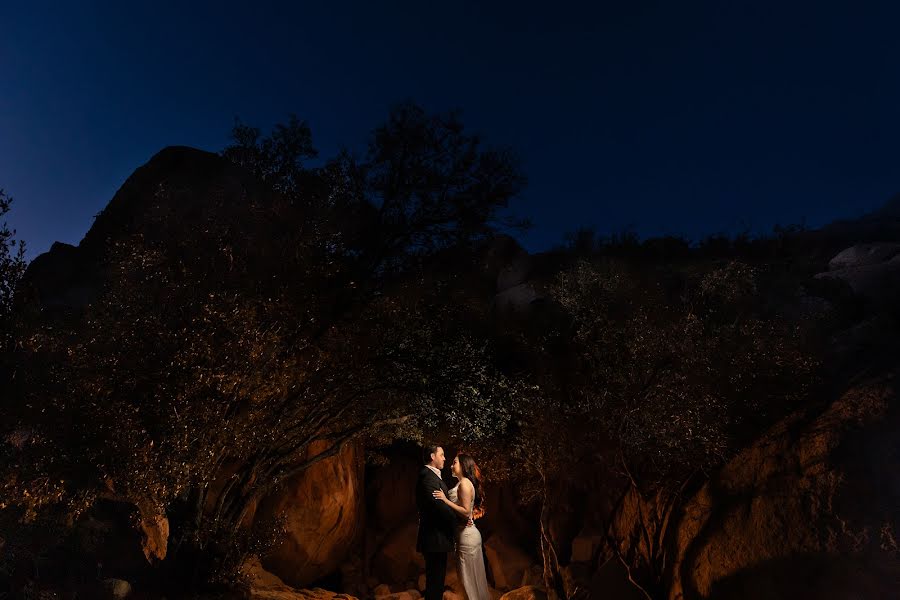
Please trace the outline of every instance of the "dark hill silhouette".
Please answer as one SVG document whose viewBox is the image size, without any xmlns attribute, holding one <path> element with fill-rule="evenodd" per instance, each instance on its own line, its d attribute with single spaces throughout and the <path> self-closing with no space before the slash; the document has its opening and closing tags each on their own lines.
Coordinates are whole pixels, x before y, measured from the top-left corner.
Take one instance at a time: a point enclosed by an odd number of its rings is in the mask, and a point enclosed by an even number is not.
<svg viewBox="0 0 900 600">
<path fill-rule="evenodd" d="M 152 239 L 166 236 L 200 222 L 206 211 L 249 212 L 252 204 L 263 204 L 273 194 L 248 172 L 216 154 L 184 146 L 172 146 L 163 149 L 129 176 L 108 204 L 96 217 L 91 227 L 77 246 L 55 241 L 49 251 L 36 257 L 29 265 L 22 282 L 30 292 L 24 297 L 46 307 L 80 307 L 91 301 L 103 279 L 102 269 L 111 244 L 137 232 Z"/>
</svg>

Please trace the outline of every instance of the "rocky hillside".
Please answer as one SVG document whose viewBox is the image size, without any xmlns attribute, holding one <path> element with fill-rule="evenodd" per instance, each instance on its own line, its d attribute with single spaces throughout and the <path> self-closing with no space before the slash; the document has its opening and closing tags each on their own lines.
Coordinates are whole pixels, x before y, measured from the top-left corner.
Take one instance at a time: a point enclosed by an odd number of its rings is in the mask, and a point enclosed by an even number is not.
<svg viewBox="0 0 900 600">
<path fill-rule="evenodd" d="M 570 597 L 696 599 L 895 598 L 900 587 L 900 477 L 900 415 L 897 304 L 900 299 L 900 212 L 897 198 L 880 211 L 856 220 L 836 223 L 818 231 L 796 232 L 788 241 L 796 256 L 821 267 L 807 287 L 825 280 L 843 288 L 856 307 L 827 342 L 837 376 L 811 403 L 771 426 L 721 468 L 687 489 L 675 505 L 661 497 L 644 497 L 613 473 L 598 465 L 589 490 L 579 492 L 578 508 L 553 514 L 551 532 L 559 548 L 565 588 Z M 287 536 L 276 550 L 248 568 L 254 575 L 256 598 L 290 598 L 296 588 L 325 584 L 353 596 L 415 600 L 423 588 L 421 557 L 414 552 L 416 519 L 410 491 L 416 467 L 413 454 L 395 446 L 390 465 L 365 467 L 365 446 L 355 443 L 290 480 L 256 507 L 253 519 L 286 514 Z M 161 151 L 128 179 L 77 247 L 58 243 L 28 266 L 23 300 L 47 310 L 77 311 L 95 299 L 104 282 L 110 244 L 134 232 L 153 237 L 172 234 L 165 228 L 146 227 L 146 223 L 199 222 L 207 211 L 246 213 L 249 199 L 263 207 L 271 194 L 249 175 L 213 154 L 179 146 Z M 534 506 L 520 505 L 515 481 L 488 487 L 489 510 L 482 524 L 490 582 L 497 596 L 508 592 L 510 598 L 542 598 L 543 568 Z M 492 319 L 546 319 L 547 284 L 566 261 L 550 254 L 531 256 L 509 237 L 499 237 L 483 251 L 482 271 L 475 275 L 490 288 L 473 290 Z M 132 536 L 110 534 L 124 519 L 94 514 L 94 529 L 133 547 L 136 561 L 165 558 L 168 527 L 164 517 L 137 507 Z M 220 233 L 223 237 L 252 234 L 252 224 L 237 222 Z M 825 314 L 841 308 L 811 294 L 796 301 L 825 303 Z M 451 572 L 446 599 L 461 597 L 460 586 Z M 140 569 L 130 564 L 121 569 L 126 574 Z M 576 493 L 560 488 L 561 497 Z"/>
</svg>

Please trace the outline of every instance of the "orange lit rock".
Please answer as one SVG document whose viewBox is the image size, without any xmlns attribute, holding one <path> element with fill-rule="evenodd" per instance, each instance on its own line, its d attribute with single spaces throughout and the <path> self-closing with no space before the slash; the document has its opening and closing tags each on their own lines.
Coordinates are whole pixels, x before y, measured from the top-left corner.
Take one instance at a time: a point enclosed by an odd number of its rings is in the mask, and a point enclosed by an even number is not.
<svg viewBox="0 0 900 600">
<path fill-rule="evenodd" d="M 294 587 L 301 587 L 335 571 L 352 551 L 362 530 L 364 510 L 362 487 L 362 450 L 356 445 L 348 444 L 337 456 L 321 461 L 283 486 L 282 489 L 260 503 L 257 513 L 260 519 L 283 513 L 286 518 L 287 538 L 263 563 L 264 567 Z M 324 450 L 322 446 L 316 445 L 309 450 L 312 457 Z"/>
<path fill-rule="evenodd" d="M 397 527 L 391 534 L 386 537 L 372 558 L 372 570 L 379 581 L 388 582 L 400 582 L 412 579 L 416 580 L 424 568 L 424 557 L 415 550 L 418 525 L 417 519 L 413 517 Z"/>
<path fill-rule="evenodd" d="M 543 588 L 538 586 L 526 586 L 511 591 L 501 596 L 500 600 L 546 600 L 547 596 Z"/>
<path fill-rule="evenodd" d="M 373 470 L 373 476 L 367 480 L 366 497 L 368 502 L 367 521 L 372 528 L 378 532 L 393 532 L 406 521 L 417 514 L 413 490 L 421 465 L 416 458 L 399 454 L 391 457 L 390 462 Z"/>
<path fill-rule="evenodd" d="M 416 590 L 413 589 L 395 593 L 390 593 L 383 595 L 375 594 L 375 600 L 418 600 L 423 596 Z"/>
<path fill-rule="evenodd" d="M 249 594 L 250 600 L 358 600 L 356 597 L 326 590 L 320 588 L 308 589 L 295 589 L 287 587 L 284 589 L 251 590 Z"/>
<path fill-rule="evenodd" d="M 154 512 L 148 512 L 141 509 L 141 519 L 139 525 L 142 536 L 142 550 L 147 560 L 151 562 L 165 559 L 167 552 L 167 545 L 169 533 L 169 523 L 165 515 Z"/>
<path fill-rule="evenodd" d="M 497 535 L 485 542 L 485 553 L 494 580 L 494 584 L 497 589 L 507 591 L 515 588 L 519 585 L 532 562 L 531 558 L 514 545 L 510 544 Z"/>
<path fill-rule="evenodd" d="M 900 487 L 896 479 L 896 466 L 900 460 L 900 405 L 893 375 L 851 390 L 816 416 L 797 414 L 785 420 L 728 463 L 688 504 L 677 532 L 670 600 L 699 597 L 732 598 L 887 598 L 897 591 L 900 578 L 900 550 L 896 538 L 900 527 Z"/>
</svg>

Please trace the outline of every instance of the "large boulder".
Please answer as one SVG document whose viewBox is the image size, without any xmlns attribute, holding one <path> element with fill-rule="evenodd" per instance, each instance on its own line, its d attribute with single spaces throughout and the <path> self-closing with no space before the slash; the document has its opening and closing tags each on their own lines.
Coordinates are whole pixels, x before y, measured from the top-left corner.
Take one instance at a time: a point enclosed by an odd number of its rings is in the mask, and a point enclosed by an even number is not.
<svg viewBox="0 0 900 600">
<path fill-rule="evenodd" d="M 544 297 L 536 288 L 534 284 L 528 283 L 520 283 L 496 294 L 494 301 L 494 308 L 502 314 L 526 315 L 529 311 L 534 303 L 538 302 Z"/>
<path fill-rule="evenodd" d="M 521 251 L 508 264 L 504 265 L 498 274 L 497 279 L 497 292 L 500 293 L 523 283 L 527 281 L 532 269 L 532 261 L 527 252 Z"/>
<path fill-rule="evenodd" d="M 900 244 L 894 243 L 866 243 L 856 245 L 846 249 L 839 253 L 829 261 L 829 270 L 833 270 L 874 265 L 889 261 L 900 253 Z"/>
<path fill-rule="evenodd" d="M 532 563 L 532 558 L 515 545 L 508 542 L 501 536 L 494 536 L 485 542 L 485 553 L 490 571 L 493 576 L 494 587 L 503 591 L 508 591 L 518 587 Z"/>
<path fill-rule="evenodd" d="M 719 600 L 753 598 L 781 599 L 806 598 L 830 599 L 895 597 L 900 585 L 900 548 L 896 539 L 900 530 L 900 480 L 896 476 L 896 465 L 900 463 L 900 405 L 895 374 L 850 389 L 819 414 L 798 413 L 785 420 L 732 460 L 688 502 L 676 529 L 674 548 L 669 549 L 674 563 L 670 600 L 704 597 Z"/>
<path fill-rule="evenodd" d="M 484 516 L 478 520 L 477 525 L 486 541 L 494 536 L 501 536 L 506 542 L 521 548 L 531 548 L 538 537 L 539 527 L 539 506 L 536 502 L 524 507 L 520 502 L 516 481 L 508 482 L 489 482 L 485 484 Z"/>
<path fill-rule="evenodd" d="M 415 516 L 417 512 L 413 491 L 421 466 L 417 456 L 396 452 L 391 455 L 387 464 L 371 468 L 366 475 L 367 522 L 381 537 L 392 532 Z"/>
<path fill-rule="evenodd" d="M 543 588 L 539 586 L 524 586 L 508 592 L 500 597 L 500 600 L 546 600 L 547 596 Z"/>
<path fill-rule="evenodd" d="M 414 517 L 409 519 L 388 535 L 377 549 L 372 558 L 371 567 L 375 577 L 381 582 L 397 583 L 409 580 L 416 581 L 424 568 L 424 557 L 416 551 L 416 540 L 418 528 L 418 519 Z"/>
<path fill-rule="evenodd" d="M 245 586 L 244 597 L 249 600 L 357 600 L 356 597 L 319 588 L 307 589 L 296 589 L 288 585 L 276 575 L 266 570 L 258 559 L 251 559 L 242 565 L 240 570 L 244 578 Z"/>
<path fill-rule="evenodd" d="M 319 462 L 287 483 L 277 492 L 260 503 L 257 513 L 258 518 L 268 519 L 281 514 L 286 520 L 287 535 L 282 544 L 266 557 L 262 565 L 294 587 L 303 587 L 337 570 L 352 551 L 362 532 L 364 517 L 362 481 L 363 458 L 361 446 L 349 443 L 338 455 Z M 321 444 L 314 444 L 309 450 L 310 456 L 314 456 L 325 450 Z"/>
<path fill-rule="evenodd" d="M 246 597 L 249 600 L 359 600 L 354 596 L 331 591 L 320 588 L 304 589 L 295 589 L 285 585 L 283 588 L 250 589 Z"/>
<path fill-rule="evenodd" d="M 816 279 L 836 279 L 846 282 L 855 293 L 873 302 L 877 305 L 889 307 L 900 299 L 900 243 L 869 243 L 856 245 L 839 252 L 829 263 L 829 271 L 817 274 Z"/>
</svg>

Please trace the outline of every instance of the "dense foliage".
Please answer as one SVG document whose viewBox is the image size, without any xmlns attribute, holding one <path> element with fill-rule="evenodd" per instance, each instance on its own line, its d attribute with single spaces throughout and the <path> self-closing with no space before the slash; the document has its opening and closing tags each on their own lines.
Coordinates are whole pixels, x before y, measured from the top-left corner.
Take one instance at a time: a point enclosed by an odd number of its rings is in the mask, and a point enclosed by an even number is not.
<svg viewBox="0 0 900 600">
<path fill-rule="evenodd" d="M 817 362 L 808 346 L 805 323 L 783 319 L 771 306 L 781 303 L 778 275 L 737 261 L 646 261 L 639 257 L 613 256 L 596 250 L 586 253 L 570 252 L 573 262 L 549 284 L 549 296 L 558 312 L 545 311 L 549 325 L 539 330 L 512 327 L 506 335 L 537 379 L 544 397 L 525 411 L 510 451 L 498 457 L 522 480 L 519 489 L 542 506 L 541 533 L 547 584 L 563 593 L 559 570 L 567 545 L 560 546 L 551 531 L 551 516 L 569 513 L 601 476 L 609 487 L 620 477 L 625 483 L 620 499 L 631 490 L 647 498 L 659 498 L 661 523 L 649 523 L 661 552 L 668 514 L 677 508 L 686 487 L 699 484 L 763 428 L 796 407 L 814 382 Z M 662 560 L 652 565 L 635 565 L 657 577 Z"/>
</svg>

